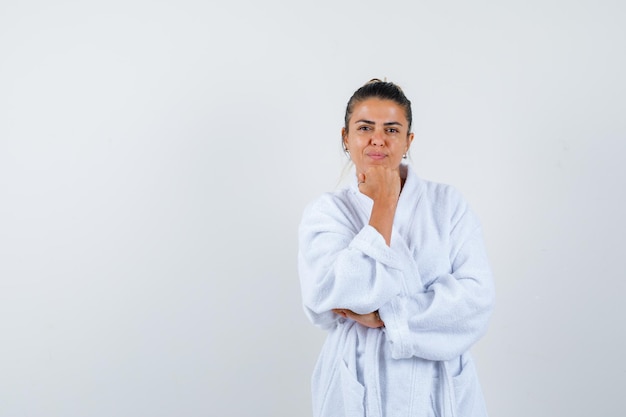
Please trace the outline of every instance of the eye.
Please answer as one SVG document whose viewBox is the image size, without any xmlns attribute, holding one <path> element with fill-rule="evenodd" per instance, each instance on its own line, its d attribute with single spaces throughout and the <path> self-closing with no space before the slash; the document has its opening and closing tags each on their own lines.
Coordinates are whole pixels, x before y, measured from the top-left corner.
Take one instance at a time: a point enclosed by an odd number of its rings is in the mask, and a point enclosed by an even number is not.
<svg viewBox="0 0 626 417">
<path fill-rule="evenodd" d="M 399 130 L 397 128 L 389 127 L 391 128 L 387 128 L 387 132 L 389 133 L 396 134 L 394 133 L 399 133 Z"/>
<path fill-rule="evenodd" d="M 362 125 L 358 127 L 357 130 L 366 131 L 372 130 L 371 129 L 371 127 L 367 125 Z"/>
</svg>

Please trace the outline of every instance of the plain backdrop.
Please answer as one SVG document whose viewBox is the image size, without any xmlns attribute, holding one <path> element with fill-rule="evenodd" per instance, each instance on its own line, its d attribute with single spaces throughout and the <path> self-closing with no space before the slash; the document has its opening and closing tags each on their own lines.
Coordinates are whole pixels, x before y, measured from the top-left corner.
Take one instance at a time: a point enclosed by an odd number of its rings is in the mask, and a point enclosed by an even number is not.
<svg viewBox="0 0 626 417">
<path fill-rule="evenodd" d="M 613 416 L 626 414 L 622 391 L 626 384 L 624 318 L 626 207 L 626 81 L 626 7 L 622 1 L 595 0 L 455 1 L 225 1 L 171 0 L 55 1 L 1 0 L 0 5 L 0 417 L 310 416 L 309 378 L 325 335 L 303 316 L 296 264 L 298 223 L 304 206 L 323 192 L 334 189 L 347 176 L 339 135 L 347 98 L 362 84 L 374 76 L 398 83 L 413 102 L 415 139 L 410 161 L 423 178 L 456 185 L 481 218 L 496 280 L 497 304 L 487 335 L 473 349 L 490 413 L 494 417 Z"/>
</svg>

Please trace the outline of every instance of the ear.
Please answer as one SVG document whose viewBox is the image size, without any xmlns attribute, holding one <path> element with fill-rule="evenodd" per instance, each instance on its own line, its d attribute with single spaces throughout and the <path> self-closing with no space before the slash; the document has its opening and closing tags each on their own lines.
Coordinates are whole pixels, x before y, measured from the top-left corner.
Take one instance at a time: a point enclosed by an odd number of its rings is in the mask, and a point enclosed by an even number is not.
<svg viewBox="0 0 626 417">
<path fill-rule="evenodd" d="M 405 153 L 408 152 L 414 138 L 414 133 L 409 133 L 407 137 L 407 145 Z"/>
<path fill-rule="evenodd" d="M 345 149 L 347 150 L 348 149 L 347 142 L 347 133 L 345 127 L 342 127 L 341 131 L 342 141 L 344 148 Z"/>
</svg>

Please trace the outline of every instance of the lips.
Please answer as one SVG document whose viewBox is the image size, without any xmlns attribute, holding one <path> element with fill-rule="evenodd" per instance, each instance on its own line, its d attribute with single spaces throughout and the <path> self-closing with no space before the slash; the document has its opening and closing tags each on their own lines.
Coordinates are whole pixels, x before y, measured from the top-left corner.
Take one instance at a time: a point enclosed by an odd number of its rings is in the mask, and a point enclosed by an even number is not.
<svg viewBox="0 0 626 417">
<path fill-rule="evenodd" d="M 377 160 L 381 160 L 385 158 L 386 156 L 386 154 L 382 153 L 369 153 L 366 155 L 372 159 Z"/>
</svg>

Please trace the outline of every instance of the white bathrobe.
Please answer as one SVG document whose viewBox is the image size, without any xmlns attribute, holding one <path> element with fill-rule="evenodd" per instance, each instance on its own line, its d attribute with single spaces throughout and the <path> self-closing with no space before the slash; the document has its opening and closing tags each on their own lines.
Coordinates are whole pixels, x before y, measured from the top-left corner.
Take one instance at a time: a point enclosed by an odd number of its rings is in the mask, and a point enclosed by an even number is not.
<svg viewBox="0 0 626 417">
<path fill-rule="evenodd" d="M 298 262 L 304 308 L 307 315 L 314 324 L 329 332 L 312 377 L 313 413 L 314 417 L 376 417 L 433 416 L 482 417 L 487 415 L 485 404 L 469 349 L 485 333 L 494 304 L 494 286 L 478 220 L 461 196 L 453 187 L 420 179 L 408 164 L 400 167 L 406 178 L 395 215 L 390 248 L 376 230 L 368 224 L 373 201 L 359 191 L 355 180 L 345 189 L 323 195 L 306 207 L 300 226 Z M 332 312 L 332 308 L 345 308 L 361 314 L 378 311 L 386 326 L 376 329 L 367 328 Z"/>
</svg>

